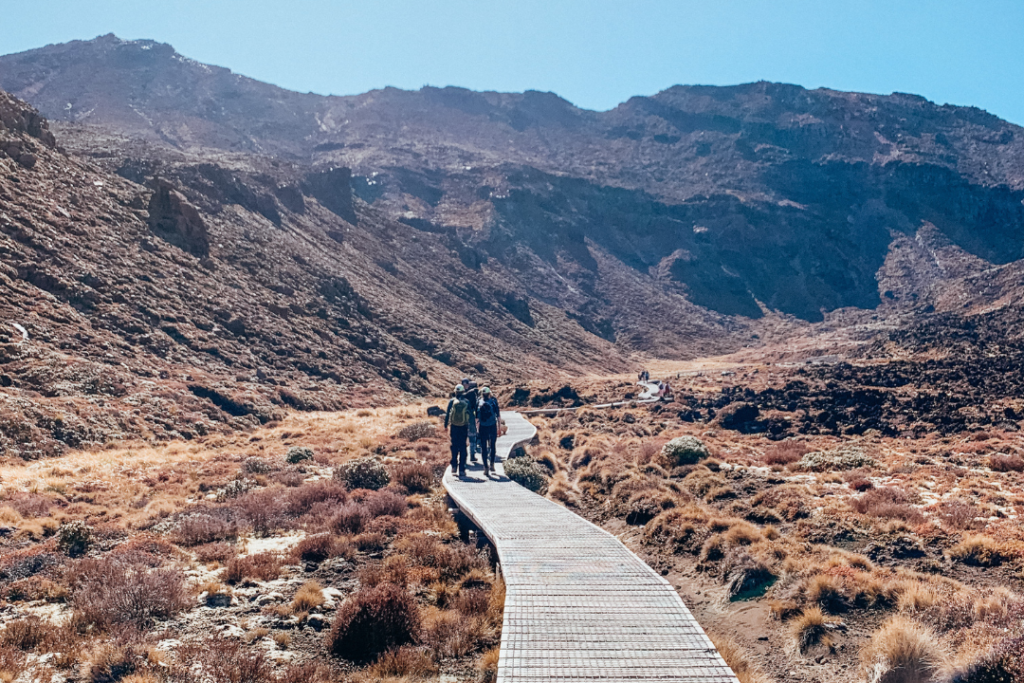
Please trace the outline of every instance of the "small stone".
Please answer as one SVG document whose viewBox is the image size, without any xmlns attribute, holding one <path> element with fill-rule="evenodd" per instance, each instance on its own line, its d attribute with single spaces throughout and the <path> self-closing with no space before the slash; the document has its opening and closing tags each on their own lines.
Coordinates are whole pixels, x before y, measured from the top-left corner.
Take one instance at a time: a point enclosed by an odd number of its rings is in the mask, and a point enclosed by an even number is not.
<svg viewBox="0 0 1024 683">
<path fill-rule="evenodd" d="M 318 632 L 327 626 L 327 620 L 323 615 L 317 614 L 311 614 L 306 618 L 306 623 L 309 627 Z"/>
</svg>

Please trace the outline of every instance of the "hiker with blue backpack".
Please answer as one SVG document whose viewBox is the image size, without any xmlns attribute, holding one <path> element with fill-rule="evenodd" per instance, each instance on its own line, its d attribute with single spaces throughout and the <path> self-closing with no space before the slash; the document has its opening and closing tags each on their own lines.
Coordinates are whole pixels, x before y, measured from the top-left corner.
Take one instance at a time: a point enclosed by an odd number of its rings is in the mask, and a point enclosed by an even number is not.
<svg viewBox="0 0 1024 683">
<path fill-rule="evenodd" d="M 469 404 L 465 396 L 465 387 L 461 383 L 455 387 L 454 394 L 446 409 L 444 427 L 450 429 L 451 447 L 451 469 L 453 474 L 457 471 L 460 478 L 466 477 L 467 443 L 470 422 L 473 419 Z"/>
<path fill-rule="evenodd" d="M 489 476 L 494 472 L 498 426 L 500 418 L 500 411 L 497 400 L 492 394 L 488 386 L 481 390 L 481 397 L 477 412 L 479 421 L 478 438 L 481 445 L 485 473 Z"/>
</svg>

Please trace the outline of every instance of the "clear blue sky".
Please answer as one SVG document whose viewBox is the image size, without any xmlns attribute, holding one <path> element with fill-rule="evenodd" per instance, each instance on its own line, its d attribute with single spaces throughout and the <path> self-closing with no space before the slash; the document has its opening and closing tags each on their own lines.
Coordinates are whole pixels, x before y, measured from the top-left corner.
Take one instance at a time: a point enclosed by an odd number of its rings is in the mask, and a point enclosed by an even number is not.
<svg viewBox="0 0 1024 683">
<path fill-rule="evenodd" d="M 527 89 L 553 91 L 582 107 L 607 110 L 632 95 L 654 93 L 674 84 L 732 84 L 764 79 L 817 87 L 883 93 L 898 91 L 919 93 L 937 102 L 977 106 L 1024 125 L 1024 0 L 513 0 L 294 0 L 290 2 L 215 0 L 0 0 L 0 54 L 16 52 L 50 43 L 89 38 L 112 32 L 125 39 L 146 38 L 171 43 L 184 55 L 288 88 L 327 94 L 353 94 L 389 85 L 413 90 L 424 85 L 458 85 L 480 90 L 520 91 Z"/>
</svg>

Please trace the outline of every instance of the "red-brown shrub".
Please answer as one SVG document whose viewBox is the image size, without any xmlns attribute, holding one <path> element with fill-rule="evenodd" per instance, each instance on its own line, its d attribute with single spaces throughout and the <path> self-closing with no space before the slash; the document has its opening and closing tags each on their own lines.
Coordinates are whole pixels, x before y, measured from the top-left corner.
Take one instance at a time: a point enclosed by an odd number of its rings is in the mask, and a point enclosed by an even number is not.
<svg viewBox="0 0 1024 683">
<path fill-rule="evenodd" d="M 328 533 L 315 534 L 317 535 L 308 536 L 299 542 L 293 549 L 291 554 L 295 558 L 307 562 L 318 564 L 335 555 L 336 540 L 332 534 Z"/>
<path fill-rule="evenodd" d="M 258 536 L 265 536 L 278 529 L 283 522 L 282 515 L 284 511 L 284 504 L 278 490 L 268 489 L 248 493 L 238 498 L 233 504 L 240 518 L 250 526 L 254 534 Z"/>
<path fill-rule="evenodd" d="M 155 568 L 126 561 L 121 558 L 112 557 L 100 559 L 84 559 L 74 568 L 70 582 L 72 605 L 85 622 L 94 624 L 103 629 L 129 624 L 141 628 L 147 628 L 156 620 L 168 619 L 189 606 L 191 601 L 184 573 L 178 568 Z"/>
<path fill-rule="evenodd" d="M 901 520 L 910 524 L 921 524 L 925 519 L 920 511 L 910 505 L 914 498 L 905 491 L 891 487 L 884 487 L 872 489 L 858 497 L 851 499 L 850 506 L 859 513 L 880 518 Z"/>
<path fill-rule="evenodd" d="M 853 491 L 862 492 L 875 488 L 873 482 L 869 479 L 865 477 L 858 477 L 848 481 L 847 484 Z"/>
<path fill-rule="evenodd" d="M 326 640 L 327 649 L 335 656 L 358 662 L 370 661 L 387 650 L 411 642 L 415 637 L 420 627 L 420 617 L 417 603 L 407 591 L 392 584 L 384 583 L 368 589 L 362 589 L 349 598 L 337 611 L 331 630 Z"/>
<path fill-rule="evenodd" d="M 16 492 L 2 502 L 15 510 L 24 517 L 32 518 L 48 516 L 53 505 L 54 501 L 44 496 L 37 494 L 21 492 Z"/>
<path fill-rule="evenodd" d="M 362 531 L 366 521 L 368 514 L 366 510 L 362 505 L 354 503 L 350 503 L 339 507 L 336 513 L 330 521 L 329 526 L 332 530 L 338 533 L 343 533 L 356 534 Z"/>
<path fill-rule="evenodd" d="M 391 516 L 400 517 L 406 512 L 408 505 L 405 497 L 388 490 L 378 490 L 370 493 L 366 496 L 362 504 L 367 513 L 371 517 Z"/>
<path fill-rule="evenodd" d="M 348 493 L 346 488 L 342 483 L 332 479 L 323 479 L 290 489 L 286 494 L 284 500 L 284 508 L 288 515 L 299 516 L 308 513 L 317 503 L 326 503 L 335 506 L 345 503 L 348 499 Z"/>
<path fill-rule="evenodd" d="M 176 665 L 168 672 L 170 681 L 183 683 L 197 680 L 196 671 L 200 670 L 203 676 L 198 679 L 212 683 L 275 683 L 279 680 L 274 675 L 273 664 L 262 649 L 245 646 L 237 640 L 231 640 L 217 637 L 200 641 L 187 642 L 176 648 Z"/>
<path fill-rule="evenodd" d="M 396 467 L 392 475 L 392 480 L 404 487 L 411 493 L 428 493 L 434 485 L 434 474 L 433 469 L 430 465 L 419 463 L 403 463 Z"/>
<path fill-rule="evenodd" d="M 202 545 L 194 548 L 193 551 L 200 562 L 224 562 L 237 555 L 237 548 L 232 544 L 219 542 Z"/>
<path fill-rule="evenodd" d="M 774 444 L 765 450 L 761 457 L 761 461 L 767 465 L 787 465 L 798 461 L 807 453 L 814 450 L 806 444 L 798 442 L 785 441 Z"/>
<path fill-rule="evenodd" d="M 200 512 L 182 516 L 178 521 L 174 530 L 171 535 L 173 541 L 187 547 L 225 540 L 234 539 L 237 535 L 237 526 L 221 516 Z"/>
<path fill-rule="evenodd" d="M 988 457 L 988 465 L 993 471 L 1004 472 L 1024 472 L 1024 459 L 1019 456 L 1013 455 L 995 454 Z"/>
</svg>

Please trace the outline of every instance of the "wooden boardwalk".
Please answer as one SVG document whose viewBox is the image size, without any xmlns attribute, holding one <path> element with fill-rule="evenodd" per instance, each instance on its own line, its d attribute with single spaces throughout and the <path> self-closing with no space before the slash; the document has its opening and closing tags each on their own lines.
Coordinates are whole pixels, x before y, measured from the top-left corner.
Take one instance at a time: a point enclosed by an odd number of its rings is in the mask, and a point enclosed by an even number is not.
<svg viewBox="0 0 1024 683">
<path fill-rule="evenodd" d="M 568 510 L 506 479 L 499 463 L 497 476 L 488 481 L 480 466 L 471 466 L 464 481 L 447 472 L 443 484 L 459 507 L 495 545 L 506 584 L 506 598 L 497 683 L 585 682 L 594 681 L 674 681 L 700 683 L 738 683 L 736 678 L 671 585 L 610 534 Z M 519 414 L 502 412 L 510 431 L 498 441 L 498 459 L 503 461 L 515 446 L 531 441 L 537 430 Z"/>
</svg>

